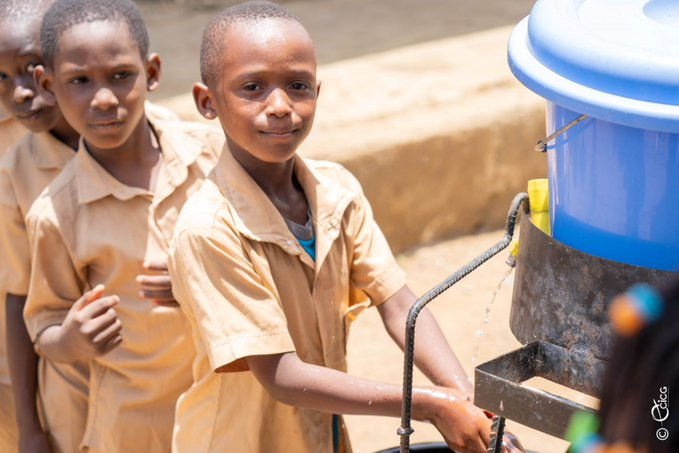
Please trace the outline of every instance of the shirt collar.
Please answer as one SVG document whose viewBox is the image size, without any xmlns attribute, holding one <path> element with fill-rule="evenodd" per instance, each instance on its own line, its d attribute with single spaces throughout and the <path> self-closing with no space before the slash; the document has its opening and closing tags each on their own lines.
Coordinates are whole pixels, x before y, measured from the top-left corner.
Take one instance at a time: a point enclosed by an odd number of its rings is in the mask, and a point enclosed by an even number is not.
<svg viewBox="0 0 679 453">
<path fill-rule="evenodd" d="M 155 131 L 163 154 L 163 160 L 155 190 L 155 194 L 144 189 L 128 186 L 122 183 L 115 178 L 99 164 L 85 148 L 84 140 L 81 138 L 78 152 L 75 161 L 75 175 L 77 182 L 78 200 L 80 204 L 86 204 L 108 196 L 113 196 L 123 201 L 128 200 L 136 196 L 150 196 L 159 202 L 171 194 L 175 189 L 185 182 L 188 176 L 188 167 L 193 164 L 202 151 L 203 145 L 200 141 L 189 136 L 182 131 L 181 122 L 153 120 L 148 120 Z"/>
<path fill-rule="evenodd" d="M 67 145 L 48 132 L 31 134 L 31 153 L 37 167 L 42 170 L 55 169 L 61 169 L 73 158 L 75 151 Z"/>
<path fill-rule="evenodd" d="M 289 254 L 296 255 L 302 254 L 302 248 L 290 231 L 280 213 L 254 180 L 236 160 L 225 144 L 215 171 L 216 181 L 224 195 L 233 207 L 235 226 L 242 235 L 256 241 L 276 243 Z M 320 266 L 328 251 L 332 242 L 338 237 L 344 212 L 355 195 L 347 189 L 318 171 L 310 161 L 306 161 L 300 156 L 295 156 L 294 171 L 304 191 L 311 208 L 316 238 L 316 265 Z"/>
</svg>

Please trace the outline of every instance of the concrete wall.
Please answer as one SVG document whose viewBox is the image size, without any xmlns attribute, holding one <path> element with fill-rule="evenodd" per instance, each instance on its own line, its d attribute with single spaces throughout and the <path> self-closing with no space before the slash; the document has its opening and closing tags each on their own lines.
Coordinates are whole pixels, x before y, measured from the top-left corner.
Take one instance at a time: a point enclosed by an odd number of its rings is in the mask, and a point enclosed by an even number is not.
<svg viewBox="0 0 679 453">
<path fill-rule="evenodd" d="M 506 64 L 506 43 L 512 27 L 503 27 L 469 35 L 430 42 L 321 66 L 319 71 L 322 87 L 314 130 L 300 150 L 303 155 L 342 163 L 357 176 L 372 204 L 377 219 L 396 253 L 426 242 L 503 226 L 511 199 L 516 193 L 525 190 L 527 179 L 546 176 L 546 157 L 533 151 L 533 144 L 544 135 L 544 101 L 525 89 L 511 74 Z M 189 96 L 181 96 L 161 102 L 188 119 L 200 119 Z"/>
</svg>

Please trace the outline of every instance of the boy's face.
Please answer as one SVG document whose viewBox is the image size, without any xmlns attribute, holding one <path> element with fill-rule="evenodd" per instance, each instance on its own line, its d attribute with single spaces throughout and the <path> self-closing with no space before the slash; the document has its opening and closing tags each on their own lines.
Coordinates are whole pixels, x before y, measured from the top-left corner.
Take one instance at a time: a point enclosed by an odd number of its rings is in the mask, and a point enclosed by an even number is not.
<svg viewBox="0 0 679 453">
<path fill-rule="evenodd" d="M 53 66 L 41 80 L 42 87 L 55 96 L 66 119 L 79 134 L 83 136 L 89 147 L 96 149 L 109 149 L 118 148 L 126 144 L 144 116 L 144 106 L 146 91 L 155 88 L 159 74 L 160 63 L 157 56 L 153 55 L 147 60 L 142 59 L 138 47 L 129 32 L 127 25 L 122 22 L 100 21 L 80 24 L 67 29 L 60 37 L 58 51 L 54 59 Z"/>
<path fill-rule="evenodd" d="M 315 113 L 318 91 L 315 50 L 309 36 L 300 25 L 292 21 L 275 19 L 254 23 L 235 23 L 222 39 L 226 47 L 220 71 L 220 79 L 214 88 L 209 89 L 208 95 L 212 113 L 206 117 L 217 115 L 227 135 L 230 150 L 237 154 L 246 153 L 262 162 L 277 163 L 289 160 L 310 131 Z"/>
<path fill-rule="evenodd" d="M 17 23 L 0 23 L 0 99 L 4 107 L 10 114 L 18 119 L 25 127 L 34 132 L 43 132 L 52 129 L 62 116 L 56 105 L 46 103 L 45 99 L 39 95 L 33 73 L 36 66 L 43 64 L 40 52 L 39 35 L 40 21 L 35 19 Z"/>
</svg>

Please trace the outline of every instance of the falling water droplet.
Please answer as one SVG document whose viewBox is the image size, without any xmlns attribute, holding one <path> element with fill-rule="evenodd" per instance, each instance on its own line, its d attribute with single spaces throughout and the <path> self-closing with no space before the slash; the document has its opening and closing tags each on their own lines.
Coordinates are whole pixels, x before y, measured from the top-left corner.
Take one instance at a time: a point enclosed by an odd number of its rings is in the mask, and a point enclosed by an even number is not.
<svg viewBox="0 0 679 453">
<path fill-rule="evenodd" d="M 504 407 L 503 400 L 501 400 L 499 408 L 500 408 L 500 411 L 504 411 Z"/>
<path fill-rule="evenodd" d="M 480 330 L 476 331 L 475 335 L 478 337 L 483 337 L 484 335 L 484 334 L 483 330 Z"/>
</svg>

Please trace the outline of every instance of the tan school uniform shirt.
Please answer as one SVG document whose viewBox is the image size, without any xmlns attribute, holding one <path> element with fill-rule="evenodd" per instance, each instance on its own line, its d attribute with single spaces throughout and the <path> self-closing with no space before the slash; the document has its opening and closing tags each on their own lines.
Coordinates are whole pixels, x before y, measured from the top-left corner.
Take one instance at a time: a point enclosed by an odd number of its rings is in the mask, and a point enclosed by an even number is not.
<svg viewBox="0 0 679 453">
<path fill-rule="evenodd" d="M 5 311 L 4 307 L 5 293 L 0 286 L 0 401 L 0 451 L 10 453 L 17 451 L 18 435 L 15 417 L 14 402 L 12 391 L 10 387 L 10 382 L 6 357 L 5 330 Z M 17 120 L 12 117 L 4 115 L 4 111 L 0 111 L 0 157 L 25 135 L 27 131 Z"/>
<path fill-rule="evenodd" d="M 0 262 L 0 287 L 3 293 L 26 295 L 28 291 L 30 268 L 29 248 L 24 219 L 32 203 L 48 184 L 75 155 L 75 151 L 45 131 L 45 133 L 28 133 L 0 159 L 0 252 L 3 258 Z M 70 451 L 78 446 L 83 430 L 73 428 L 84 425 L 87 402 L 87 379 L 82 376 L 89 374 L 87 363 L 65 364 L 53 364 L 40 360 L 38 374 L 40 399 L 41 405 L 41 414 L 45 429 L 49 433 L 57 451 Z M 2 371 L 9 385 L 9 371 L 6 367 L 4 301 L 3 297 L 2 314 L 2 338 L 0 351 L 3 365 Z"/>
<path fill-rule="evenodd" d="M 25 296 L 28 292 L 30 265 L 29 248 L 24 219 L 31 205 L 49 183 L 55 178 L 70 159 L 75 155 L 75 151 L 48 133 L 30 133 L 15 119 L 0 120 L 0 137 L 5 138 L 4 132 L 22 137 L 0 160 L 0 253 L 3 258 L 0 262 L 0 294 L 2 301 L 0 312 L 0 383 L 10 386 L 5 337 L 5 292 Z M 84 432 L 87 406 L 87 387 L 89 379 L 89 365 L 84 363 L 70 365 L 39 361 L 39 379 L 41 416 L 55 448 L 65 452 L 77 451 Z M 150 118 L 163 119 L 178 119 L 171 111 L 147 102 L 145 107 Z M 7 411 L 14 418 L 14 404 L 2 404 Z"/>
<path fill-rule="evenodd" d="M 110 175 L 87 151 L 82 143 L 78 153 L 33 205 L 27 217 L 27 226 L 32 254 L 32 265 L 30 289 L 24 314 L 29 332 L 34 340 L 48 326 L 62 323 L 71 305 L 86 291 L 103 282 L 108 293 L 121 297 L 116 310 L 123 325 L 123 342 L 115 350 L 91 361 L 87 425 L 80 449 L 92 452 L 168 452 L 170 447 L 176 399 L 191 383 L 191 364 L 195 353 L 188 331 L 188 324 L 179 309 L 159 306 L 138 297 L 139 287 L 135 277 L 143 272 L 142 262 L 166 259 L 177 216 L 187 197 L 198 188 L 216 161 L 223 142 L 223 134 L 214 128 L 195 124 L 151 120 L 162 149 L 163 161 L 154 192 L 124 185 Z"/>
<path fill-rule="evenodd" d="M 340 165 L 296 157 L 294 170 L 310 204 L 316 238 L 316 262 L 303 250 L 272 203 L 226 148 L 215 170 L 200 190 L 186 205 L 178 224 L 170 257 L 170 268 L 174 293 L 191 323 L 197 354 L 194 370 L 194 384 L 178 401 L 172 451 L 180 453 L 236 451 L 245 453 L 283 451 L 318 453 L 332 452 L 332 414 L 283 405 L 272 398 L 247 369 L 245 357 L 294 351 L 307 363 L 346 371 L 346 346 L 348 319 L 369 304 L 366 294 L 375 305 L 381 303 L 405 285 L 406 281 L 372 215 L 371 209 L 357 181 Z M 348 438 L 341 422 L 345 451 L 350 451 Z"/>
</svg>

